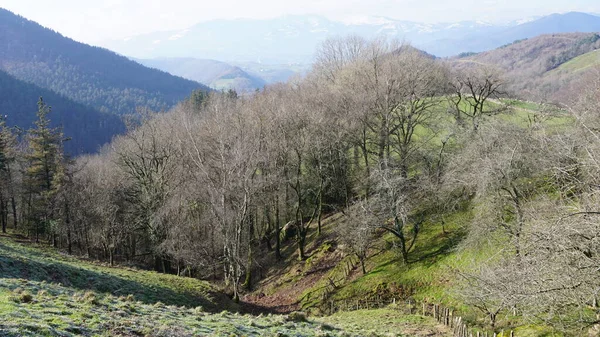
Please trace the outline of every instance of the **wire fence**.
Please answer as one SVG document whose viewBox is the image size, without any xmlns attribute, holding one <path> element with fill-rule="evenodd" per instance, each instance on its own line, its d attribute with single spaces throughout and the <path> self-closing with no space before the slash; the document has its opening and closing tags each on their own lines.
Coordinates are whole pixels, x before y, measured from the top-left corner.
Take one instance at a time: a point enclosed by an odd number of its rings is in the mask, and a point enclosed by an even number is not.
<svg viewBox="0 0 600 337">
<path fill-rule="evenodd" d="M 408 315 L 418 314 L 425 316 L 433 317 L 437 322 L 452 329 L 453 337 L 516 337 L 513 330 L 497 332 L 489 331 L 474 327 L 470 327 L 464 319 L 454 309 L 435 304 L 423 302 L 419 303 L 412 299 L 397 301 L 393 297 L 392 300 L 377 296 L 372 298 L 337 301 L 329 300 L 327 311 L 331 314 L 341 311 L 351 311 L 367 309 L 377 309 L 390 307 L 400 311 Z"/>
</svg>

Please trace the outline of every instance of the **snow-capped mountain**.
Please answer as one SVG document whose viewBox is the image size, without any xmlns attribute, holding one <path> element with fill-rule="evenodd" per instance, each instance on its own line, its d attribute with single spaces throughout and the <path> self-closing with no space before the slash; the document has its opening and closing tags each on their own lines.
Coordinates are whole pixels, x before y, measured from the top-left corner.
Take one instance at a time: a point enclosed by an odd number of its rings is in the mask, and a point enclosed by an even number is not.
<svg viewBox="0 0 600 337">
<path fill-rule="evenodd" d="M 329 37 L 356 34 L 366 37 L 387 36 L 411 43 L 415 46 L 437 56 L 449 56 L 464 52 L 478 52 L 495 48 L 518 39 L 527 38 L 542 34 L 574 31 L 600 31 L 600 17 L 594 15 L 581 13 L 552 14 L 541 18 L 526 18 L 502 24 L 492 24 L 482 21 L 471 21 L 440 23 L 435 24 L 396 20 L 388 17 L 355 17 L 340 21 L 334 21 L 317 15 L 287 16 L 264 20 L 243 19 L 229 20 L 216 20 L 201 23 L 183 30 L 152 33 L 114 41 L 103 41 L 101 45 L 125 55 L 138 58 L 181 57 L 208 58 L 234 62 L 260 62 L 274 64 L 301 63 L 310 63 L 314 51 L 321 42 Z"/>
</svg>

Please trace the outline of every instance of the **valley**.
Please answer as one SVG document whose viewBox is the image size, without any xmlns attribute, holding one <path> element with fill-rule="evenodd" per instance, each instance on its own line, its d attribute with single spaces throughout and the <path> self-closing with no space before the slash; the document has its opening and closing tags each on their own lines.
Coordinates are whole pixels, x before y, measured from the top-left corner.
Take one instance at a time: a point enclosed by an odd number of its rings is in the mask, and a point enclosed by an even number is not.
<svg viewBox="0 0 600 337">
<path fill-rule="evenodd" d="M 493 24 L 473 15 L 472 20 L 421 22 L 376 15 L 339 18 L 329 15 L 293 14 L 205 20 L 186 28 L 157 30 L 102 42 L 102 48 L 81 42 L 0 7 L 0 336 L 293 336 L 542 337 L 599 336 L 600 188 L 600 18 L 589 9 L 500 20 L 500 4 Z M 122 2 L 87 8 L 99 16 L 109 12 L 115 27 L 122 23 L 116 7 L 136 17 Z M 160 9 L 177 8 L 182 22 L 186 6 L 161 2 Z M 142 8 L 150 21 L 153 6 Z"/>
</svg>

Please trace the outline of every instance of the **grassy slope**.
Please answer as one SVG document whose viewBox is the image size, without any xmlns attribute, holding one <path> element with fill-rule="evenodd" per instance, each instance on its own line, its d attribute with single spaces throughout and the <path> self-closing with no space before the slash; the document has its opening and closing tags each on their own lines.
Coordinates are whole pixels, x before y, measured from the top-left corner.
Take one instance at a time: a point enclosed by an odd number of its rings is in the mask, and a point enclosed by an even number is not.
<svg viewBox="0 0 600 337">
<path fill-rule="evenodd" d="M 582 71 L 600 64 L 600 50 L 597 50 L 581 55 L 566 62 L 561 65 L 556 69 L 555 69 L 550 72 L 561 72 L 559 71 L 568 72 L 577 72 Z"/>
<path fill-rule="evenodd" d="M 121 268 L 112 268 L 102 265 L 85 262 L 72 257 L 60 254 L 44 246 L 34 246 L 19 244 L 4 236 L 0 241 L 0 266 L 1 276 L 5 282 L 23 279 L 33 282 L 48 282 L 81 291 L 90 290 L 102 294 L 111 294 L 119 296 L 132 295 L 135 299 L 145 303 L 152 304 L 160 301 L 168 305 L 181 305 L 189 307 L 203 306 L 206 310 L 217 311 L 225 309 L 235 309 L 226 297 L 215 288 L 207 283 L 188 278 L 183 278 L 141 270 Z"/>
<path fill-rule="evenodd" d="M 400 316 L 398 312 L 387 312 L 379 316 L 380 325 L 355 324 L 359 321 L 371 321 L 371 312 L 357 312 L 350 315 L 339 315 L 329 318 L 305 320 L 302 315 L 243 315 L 222 310 L 237 310 L 236 306 L 206 282 L 152 272 L 122 268 L 112 268 L 64 256 L 46 247 L 16 242 L 10 237 L 0 235 L 0 336 L 241 336 L 405 336 L 404 331 L 414 336 L 413 332 L 418 331 L 444 336 L 447 331 L 442 327 L 437 326 L 430 318 L 420 318 L 416 316 Z M 432 328 L 423 329 L 423 324 Z"/>
</svg>

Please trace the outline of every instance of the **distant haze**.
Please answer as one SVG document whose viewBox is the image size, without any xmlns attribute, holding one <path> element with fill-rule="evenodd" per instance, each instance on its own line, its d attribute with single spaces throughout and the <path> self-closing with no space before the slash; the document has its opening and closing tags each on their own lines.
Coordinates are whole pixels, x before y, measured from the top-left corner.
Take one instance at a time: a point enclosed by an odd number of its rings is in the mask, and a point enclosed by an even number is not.
<svg viewBox="0 0 600 337">
<path fill-rule="evenodd" d="M 396 19 L 431 23 L 464 21 L 462 20 L 497 22 L 516 20 L 532 16 L 546 15 L 552 13 L 574 11 L 600 13 L 600 2 L 596 0 L 478 0 L 456 0 L 451 2 L 443 0 L 306 0 L 299 1 L 257 0 L 252 1 L 240 0 L 201 1 L 195 0 L 108 0 L 98 1 L 64 0 L 43 1 L 37 0 L 2 0 L 0 6 L 26 17 L 76 40 L 93 44 L 101 40 L 123 38 L 140 34 L 158 31 L 182 29 L 203 21 L 219 19 L 249 18 L 262 19 L 288 15 L 313 14 L 322 15 L 334 20 L 349 22 L 361 21 L 370 16 L 384 16 Z"/>
</svg>

